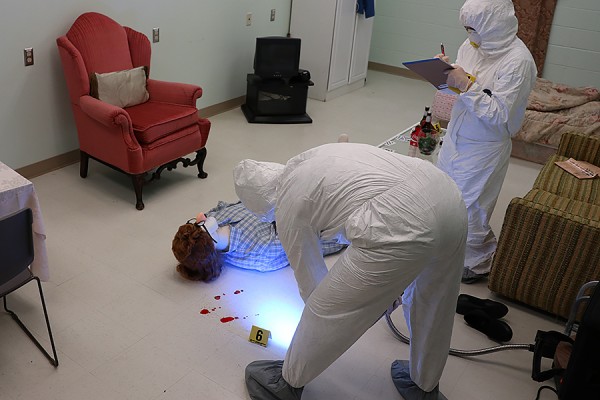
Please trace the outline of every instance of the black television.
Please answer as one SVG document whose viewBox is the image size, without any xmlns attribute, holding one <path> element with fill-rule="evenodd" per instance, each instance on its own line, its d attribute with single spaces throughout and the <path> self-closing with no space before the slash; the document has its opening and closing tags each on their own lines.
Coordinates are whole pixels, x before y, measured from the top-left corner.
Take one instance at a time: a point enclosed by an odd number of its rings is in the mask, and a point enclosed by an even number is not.
<svg viewBox="0 0 600 400">
<path fill-rule="evenodd" d="M 264 79 L 275 78 L 282 78 L 286 79 L 298 76 L 299 70 L 301 38 L 295 38 L 276 36 L 260 37 L 256 39 L 256 45 L 254 63 L 254 74 Z"/>
</svg>

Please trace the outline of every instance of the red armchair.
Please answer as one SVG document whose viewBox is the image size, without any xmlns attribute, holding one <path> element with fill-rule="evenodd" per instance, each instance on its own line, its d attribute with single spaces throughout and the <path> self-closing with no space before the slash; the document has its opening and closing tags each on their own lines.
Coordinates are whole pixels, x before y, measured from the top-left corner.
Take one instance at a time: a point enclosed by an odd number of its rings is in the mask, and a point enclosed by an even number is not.
<svg viewBox="0 0 600 400">
<path fill-rule="evenodd" d="M 184 167 L 197 165 L 199 178 L 207 178 L 207 173 L 203 169 L 206 152 L 205 145 L 210 131 L 210 121 L 199 117 L 196 102 L 202 94 L 201 87 L 188 84 L 168 82 L 150 79 L 151 44 L 146 36 L 128 27 L 124 27 L 102 14 L 90 12 L 79 16 L 67 33 L 56 39 L 63 67 L 78 135 L 80 152 L 80 177 L 86 178 L 88 170 L 88 162 L 90 157 L 131 176 L 136 196 L 136 209 L 143 210 L 142 191 L 144 184 L 158 179 L 165 168 L 172 171 L 180 161 Z M 102 101 L 90 95 L 90 76 L 95 73 L 99 74 L 127 70 L 142 66 L 147 67 L 148 78 L 146 82 L 149 100 L 140 104 L 122 108 Z M 192 160 L 184 157 L 195 152 L 197 156 Z"/>
</svg>

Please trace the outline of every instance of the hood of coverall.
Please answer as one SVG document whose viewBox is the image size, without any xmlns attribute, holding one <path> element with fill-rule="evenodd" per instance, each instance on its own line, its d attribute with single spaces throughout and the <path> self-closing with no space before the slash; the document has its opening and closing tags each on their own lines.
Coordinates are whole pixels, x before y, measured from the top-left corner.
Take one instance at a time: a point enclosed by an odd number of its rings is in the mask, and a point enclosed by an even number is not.
<svg viewBox="0 0 600 400">
<path fill-rule="evenodd" d="M 276 189 L 285 166 L 281 164 L 269 162 L 262 162 L 246 159 L 237 164 L 233 171 L 235 190 L 238 197 L 244 205 L 248 209 L 264 222 L 273 222 L 275 218 L 274 213 L 277 196 L 277 191 Z"/>
<path fill-rule="evenodd" d="M 513 4 L 511 0 L 466 0 L 460 11 L 460 20 L 463 26 L 472 28 L 481 36 L 481 43 L 479 49 L 488 56 L 493 56 L 500 55 L 509 50 L 509 45 L 515 40 L 518 29 L 518 22 L 514 10 Z"/>
</svg>

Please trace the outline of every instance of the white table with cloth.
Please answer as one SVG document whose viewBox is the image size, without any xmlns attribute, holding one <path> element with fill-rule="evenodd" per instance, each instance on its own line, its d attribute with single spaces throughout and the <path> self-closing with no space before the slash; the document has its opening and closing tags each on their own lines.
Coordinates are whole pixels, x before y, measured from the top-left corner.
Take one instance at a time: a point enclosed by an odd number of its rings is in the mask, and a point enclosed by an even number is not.
<svg viewBox="0 0 600 400">
<path fill-rule="evenodd" d="M 413 128 L 419 123 L 417 122 L 398 133 L 377 146 L 378 147 L 391 152 L 404 155 L 408 155 L 410 146 L 409 144 Z M 415 157 L 429 161 L 435 164 L 437 161 L 437 157 L 439 153 L 442 142 L 446 133 L 446 129 L 440 127 L 440 135 L 438 139 L 440 140 L 432 154 L 428 155 L 423 154 L 417 149 Z"/>
<path fill-rule="evenodd" d="M 30 267 L 33 274 L 43 281 L 49 281 L 49 274 L 46 247 L 45 243 L 46 237 L 45 229 L 37 196 L 32 182 L 31 182 L 1 162 L 0 163 L 0 219 L 20 211 L 27 208 L 31 208 L 33 215 L 33 231 L 34 259 Z"/>
</svg>

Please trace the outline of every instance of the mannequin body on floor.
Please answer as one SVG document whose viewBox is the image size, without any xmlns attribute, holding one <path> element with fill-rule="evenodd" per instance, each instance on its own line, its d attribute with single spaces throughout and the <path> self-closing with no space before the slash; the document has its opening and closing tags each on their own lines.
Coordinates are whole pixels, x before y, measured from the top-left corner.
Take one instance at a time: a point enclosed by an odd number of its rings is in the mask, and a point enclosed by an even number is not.
<svg viewBox="0 0 600 400">
<path fill-rule="evenodd" d="M 232 204 L 220 201 L 216 207 L 205 213 L 201 212 L 195 218 L 180 226 L 172 242 L 173 253 L 178 261 L 177 271 L 185 278 L 190 280 L 211 281 L 217 278 L 221 273 L 224 266 L 228 266 L 262 272 L 274 271 L 288 266 L 289 262 L 277 234 L 275 223 L 263 222 L 239 202 Z M 339 252 L 346 245 L 335 240 L 322 240 L 321 244 L 322 254 L 327 255 Z"/>
</svg>

